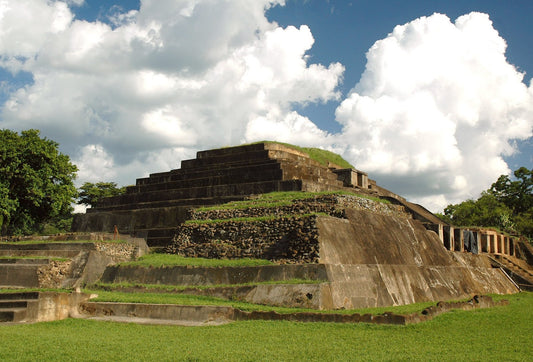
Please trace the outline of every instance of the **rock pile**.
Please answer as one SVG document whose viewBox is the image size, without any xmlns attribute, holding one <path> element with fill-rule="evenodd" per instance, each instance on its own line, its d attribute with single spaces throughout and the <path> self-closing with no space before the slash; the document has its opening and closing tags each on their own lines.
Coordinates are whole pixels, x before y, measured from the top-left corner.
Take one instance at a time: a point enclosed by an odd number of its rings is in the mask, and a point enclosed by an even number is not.
<svg viewBox="0 0 533 362">
<path fill-rule="evenodd" d="M 37 274 L 40 288 L 61 288 L 63 282 L 70 272 L 72 261 L 70 260 L 52 260 L 48 263 L 38 268 Z"/>
</svg>

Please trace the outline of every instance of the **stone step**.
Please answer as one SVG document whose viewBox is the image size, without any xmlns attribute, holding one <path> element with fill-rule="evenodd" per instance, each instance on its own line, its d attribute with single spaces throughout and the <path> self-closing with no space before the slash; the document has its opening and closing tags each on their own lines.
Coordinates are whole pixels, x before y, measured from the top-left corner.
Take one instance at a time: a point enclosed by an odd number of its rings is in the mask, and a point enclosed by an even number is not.
<svg viewBox="0 0 533 362">
<path fill-rule="evenodd" d="M 149 247 L 164 247 L 168 245 L 172 240 L 174 236 L 176 231 L 176 227 L 171 227 L 173 228 L 168 228 L 150 229 L 146 231 L 146 241 Z"/>
<path fill-rule="evenodd" d="M 532 271 L 527 269 L 520 265 L 519 266 L 519 261 L 515 262 L 512 258 L 504 255 L 498 255 L 495 257 L 499 260 L 498 261 L 517 274 L 518 274 L 529 280 L 533 283 L 533 273 Z"/>
<path fill-rule="evenodd" d="M 12 292 L 8 293 L 0 293 L 0 300 L 4 301 L 9 300 L 37 300 L 39 297 L 39 292 Z"/>
<path fill-rule="evenodd" d="M 13 242 L 11 243 L 0 243 L 0 250 L 43 250 L 41 251 L 50 250 L 95 250 L 96 248 L 94 244 L 89 242 L 85 243 L 73 242 L 55 242 L 33 243 L 19 243 Z"/>
<path fill-rule="evenodd" d="M 204 325 L 214 325 L 228 323 L 233 320 L 233 308 L 226 306 L 200 306 L 196 305 L 192 306 L 184 305 L 162 304 L 126 303 L 94 302 L 85 302 L 80 305 L 80 311 L 91 319 L 112 321 L 119 322 L 152 324 Z"/>
<path fill-rule="evenodd" d="M 5 264 L 18 264 L 31 265 L 36 264 L 40 265 L 47 264 L 51 261 L 47 258 L 0 258 L 0 265 Z"/>
<path fill-rule="evenodd" d="M 159 250 L 160 252 L 164 252 L 165 249 L 172 241 L 173 236 L 169 236 L 165 237 L 153 237 L 147 238 L 146 242 L 149 247 L 155 250 Z"/>
<path fill-rule="evenodd" d="M 86 210 L 87 214 L 111 211 L 120 211 L 125 212 L 139 210 L 144 210 L 164 208 L 179 207 L 189 208 L 192 207 L 206 206 L 222 204 L 233 201 L 239 201 L 245 199 L 246 195 L 238 196 L 240 195 L 232 195 L 234 196 L 220 197 L 214 197 L 172 200 L 166 200 L 154 202 L 145 202 L 132 205 L 131 203 L 126 204 L 122 204 L 100 207 L 93 209 L 90 208 Z"/>
<path fill-rule="evenodd" d="M 277 180 L 282 180 L 283 173 L 279 165 L 278 163 L 273 164 L 257 166 L 258 170 L 239 169 L 239 172 L 231 172 L 231 169 L 226 170 L 223 175 L 216 175 L 212 174 L 201 178 L 188 178 L 180 177 L 180 180 L 171 180 L 175 177 L 171 176 L 166 182 L 157 183 L 153 182 L 148 184 L 136 186 L 129 186 L 127 189 L 127 194 L 132 194 L 144 192 L 179 189 L 195 187 L 206 187 L 220 185 L 244 183 Z"/>
<path fill-rule="evenodd" d="M 299 178 L 306 177 L 316 177 L 333 181 L 338 181 L 342 186 L 342 182 L 338 180 L 338 176 L 333 172 L 327 168 L 322 166 L 319 166 L 302 162 L 287 161 L 281 163 L 281 167 L 283 171 L 285 179 Z"/>
<path fill-rule="evenodd" d="M 198 151 L 196 157 L 201 159 L 205 158 L 222 156 L 234 154 L 241 154 L 247 152 L 251 152 L 264 150 L 269 147 L 264 143 L 257 143 L 255 144 L 245 145 L 215 149 L 210 150 Z"/>
<path fill-rule="evenodd" d="M 208 165 L 219 165 L 225 163 L 231 163 L 240 162 L 244 160 L 258 160 L 264 157 L 274 159 L 311 160 L 308 154 L 289 147 L 278 144 L 269 144 L 267 143 L 260 146 L 248 147 L 236 147 L 229 149 L 210 150 L 198 152 L 196 158 L 194 159 L 182 161 L 182 168 L 200 167 Z"/>
<path fill-rule="evenodd" d="M 31 288 L 35 288 L 39 287 L 38 270 L 40 266 L 38 265 L 8 264 L 0 265 L 0 286 L 19 287 Z"/>
<path fill-rule="evenodd" d="M 276 160 L 268 157 L 267 151 L 261 151 L 263 152 L 252 157 L 248 157 L 245 153 L 241 157 L 233 160 L 229 160 L 216 162 L 212 159 L 211 162 L 207 162 L 207 159 L 197 164 L 192 164 L 196 159 L 185 160 L 181 161 L 188 166 L 168 171 L 158 172 L 150 174 L 149 177 L 153 178 L 178 174 L 188 175 L 207 171 L 223 171 L 224 169 L 233 168 L 237 169 L 247 167 L 252 167 L 259 164 L 276 162 Z"/>
<path fill-rule="evenodd" d="M 182 172 L 210 171 L 211 172 L 225 169 L 242 167 L 248 165 L 254 165 L 270 161 L 274 161 L 279 163 L 288 162 L 294 162 L 304 164 L 310 166 L 328 169 L 318 162 L 312 159 L 306 154 L 300 153 L 296 153 L 291 150 L 285 149 L 273 149 L 266 151 L 259 152 L 250 157 L 250 154 L 242 154 L 239 159 L 237 156 L 231 156 L 235 159 L 232 160 L 228 158 L 216 158 L 196 159 L 186 160 L 182 161 L 182 168 L 179 170 L 174 170 L 175 173 Z M 153 174 L 150 176 L 163 176 L 160 174 Z"/>
<path fill-rule="evenodd" d="M 249 161 L 236 164 L 226 164 L 215 166 L 204 167 L 192 169 L 177 169 L 166 172 L 150 174 L 149 177 L 137 179 L 136 185 L 138 186 L 147 184 L 158 183 L 191 179 L 197 179 L 214 176 L 232 175 L 250 172 L 255 172 L 264 168 L 271 167 L 275 167 L 279 168 L 279 164 L 276 160 L 268 159 L 260 161 Z"/>
<path fill-rule="evenodd" d="M 82 250 L 73 249 L 69 250 L 68 249 L 56 250 L 31 250 L 21 249 L 23 250 L 15 249 L 0 249 L 0 256 L 9 256 L 32 257 L 38 257 L 36 256 L 63 258 L 72 258 L 79 254 Z"/>
<path fill-rule="evenodd" d="M 192 199 L 221 198 L 230 196 L 243 195 L 262 194 L 277 191 L 297 191 L 301 190 L 301 180 L 288 180 L 286 181 L 270 181 L 223 185 L 219 185 L 210 187 L 195 187 L 183 189 L 158 191 L 149 192 L 141 194 L 130 194 L 107 198 L 103 200 L 98 209 L 103 210 L 104 208 L 115 207 L 128 204 L 135 205 L 140 203 L 155 202 L 174 200 Z"/>
<path fill-rule="evenodd" d="M 0 309 L 19 308 L 26 308 L 28 304 L 28 301 L 26 300 L 0 300 Z"/>
<path fill-rule="evenodd" d="M 288 162 L 286 161 L 301 163 L 301 164 L 310 165 L 321 168 L 328 168 L 321 164 L 317 161 L 312 159 L 306 154 L 299 153 L 295 153 L 291 151 L 274 149 L 269 151 L 269 157 L 277 160 L 280 162 Z"/>
<path fill-rule="evenodd" d="M 286 265 L 275 265 L 240 267 L 202 267 L 178 266 L 159 268 L 149 268 L 133 266 L 108 266 L 100 280 L 104 283 L 129 283 L 175 285 L 194 285 L 241 284 L 291 280 L 296 279 L 327 280 L 325 265 L 319 264 L 288 264 Z"/>
<path fill-rule="evenodd" d="M 222 165 L 234 165 L 265 161 L 269 159 L 269 150 L 256 150 L 258 151 L 243 152 L 239 153 L 222 155 L 191 159 L 181 161 L 181 169 L 185 170 L 188 169 L 194 169 L 210 166 L 218 167 Z"/>
<path fill-rule="evenodd" d="M 23 321 L 26 317 L 26 313 L 27 309 L 25 308 L 9 308 L 7 309 L 0 309 L 0 322 L 18 322 Z"/>
</svg>

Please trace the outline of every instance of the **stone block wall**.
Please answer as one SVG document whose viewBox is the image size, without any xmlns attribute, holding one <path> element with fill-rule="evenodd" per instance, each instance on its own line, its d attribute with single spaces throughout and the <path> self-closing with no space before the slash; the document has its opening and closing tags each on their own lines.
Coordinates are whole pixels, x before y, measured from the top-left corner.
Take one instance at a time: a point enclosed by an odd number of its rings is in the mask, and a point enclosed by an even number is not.
<svg viewBox="0 0 533 362">
<path fill-rule="evenodd" d="M 198 221 L 184 224 L 178 227 L 172 243 L 166 248 L 167 252 L 190 257 L 219 258 L 250 258 L 267 259 L 282 263 L 317 263 L 319 259 L 318 232 L 316 223 L 317 215 L 323 214 L 343 219 L 347 208 L 368 210 L 383 215 L 401 214 L 406 215 L 401 207 L 351 195 L 331 194 L 300 200 L 295 200 L 289 205 L 269 207 L 261 206 L 252 206 L 238 209 L 191 209 L 189 219 Z"/>
<path fill-rule="evenodd" d="M 292 201 L 290 205 L 271 207 L 251 206 L 251 207 L 235 209 L 226 209 L 222 208 L 205 210 L 199 209 L 189 209 L 187 220 L 212 220 L 236 218 L 250 218 L 277 215 L 298 215 L 314 213 L 323 213 L 333 217 L 345 218 L 345 209 L 348 208 L 359 210 L 369 210 L 375 213 L 385 215 L 392 215 L 400 213 L 407 215 L 403 207 L 399 205 L 393 205 L 354 195 L 330 194 L 332 195 L 321 195 L 316 197 L 305 199 Z"/>
<path fill-rule="evenodd" d="M 179 227 L 177 234 L 172 243 L 168 246 L 166 251 L 189 257 L 220 258 L 232 259 L 237 258 L 250 258 L 274 260 L 283 263 L 318 263 L 318 236 L 316 224 L 316 215 L 303 216 L 280 217 L 269 220 L 247 221 L 223 221 L 214 223 L 196 224 L 185 224 Z"/>
</svg>

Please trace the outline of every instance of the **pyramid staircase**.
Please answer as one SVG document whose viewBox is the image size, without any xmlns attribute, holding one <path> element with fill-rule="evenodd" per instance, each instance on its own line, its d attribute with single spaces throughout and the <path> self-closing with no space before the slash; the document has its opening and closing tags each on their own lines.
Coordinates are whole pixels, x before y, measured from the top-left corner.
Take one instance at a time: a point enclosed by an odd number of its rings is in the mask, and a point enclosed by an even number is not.
<svg viewBox="0 0 533 362">
<path fill-rule="evenodd" d="M 522 290 L 533 291 L 533 268 L 526 261 L 512 257 L 507 255 L 499 254 L 493 254 L 491 258 L 494 266 L 502 268 L 511 278 L 518 286 Z"/>
<path fill-rule="evenodd" d="M 0 293 L 0 323 L 13 322 L 22 322 L 26 320 L 29 314 L 28 309 L 32 304 L 38 304 L 39 292 L 15 292 L 11 293 Z"/>
<path fill-rule="evenodd" d="M 191 207 L 220 204 L 231 201 L 242 200 L 250 195 L 267 193 L 277 191 L 323 191 L 344 189 L 344 184 L 332 170 L 312 159 L 305 153 L 283 145 L 274 143 L 260 143 L 248 145 L 197 152 L 197 158 L 181 161 L 181 168 L 165 172 L 152 174 L 148 177 L 137 179 L 135 186 L 128 187 L 125 194 L 104 199 L 96 207 L 88 209 L 86 215 L 77 215 L 72 228 L 76 231 L 112 231 L 116 224 L 120 233 L 133 235 L 146 238 L 150 247 L 166 246 L 170 242 L 176 227 L 186 219 L 186 210 Z"/>
</svg>

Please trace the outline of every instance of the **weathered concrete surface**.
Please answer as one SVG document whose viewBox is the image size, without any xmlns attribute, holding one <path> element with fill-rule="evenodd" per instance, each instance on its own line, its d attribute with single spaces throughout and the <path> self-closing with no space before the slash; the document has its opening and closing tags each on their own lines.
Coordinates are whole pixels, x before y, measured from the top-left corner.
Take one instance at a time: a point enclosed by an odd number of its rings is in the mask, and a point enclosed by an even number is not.
<svg viewBox="0 0 533 362">
<path fill-rule="evenodd" d="M 319 264 L 309 264 L 305 265 L 274 265 L 247 267 L 199 267 L 181 266 L 154 268 L 149 268 L 133 266 L 109 266 L 102 276 L 101 281 L 105 283 L 109 283 L 132 282 L 146 284 L 189 285 L 239 284 L 275 281 L 282 281 L 294 279 L 326 280 L 326 271 L 324 266 Z"/>
<path fill-rule="evenodd" d="M 324 216 L 317 219 L 320 248 L 320 262 L 325 264 L 330 283 L 334 308 L 354 308 L 397 305 L 426 301 L 447 300 L 468 297 L 475 294 L 490 293 L 507 294 L 519 291 L 498 269 L 492 269 L 483 256 L 463 255 L 452 257 L 453 253 L 446 251 L 439 239 L 434 233 L 427 231 L 418 221 L 399 216 L 387 216 L 375 214 L 364 210 L 346 209 L 347 220 Z"/>
<path fill-rule="evenodd" d="M 61 282 L 61 288 L 71 288 L 78 287 L 86 283 L 93 283 L 98 281 L 108 266 L 114 264 L 114 261 L 112 257 L 103 252 L 97 251 L 82 251 L 74 258 L 72 260 L 68 273 Z"/>
<path fill-rule="evenodd" d="M 237 299 L 252 303 L 288 307 L 296 307 L 318 309 L 332 309 L 332 304 L 330 287 L 329 283 L 321 283 L 319 284 L 274 284 L 258 285 L 251 289 L 247 294 L 242 296 L 242 299 L 237 296 Z"/>
<path fill-rule="evenodd" d="M 78 316 L 78 310 L 79 304 L 89 299 L 89 295 L 81 293 L 67 293 L 45 292 L 40 292 L 39 295 L 38 303 L 32 306 L 28 306 L 28 312 L 26 321 L 38 322 L 60 320 Z"/>
<path fill-rule="evenodd" d="M 227 323 L 233 320 L 233 315 L 234 311 L 232 307 L 220 306 L 190 306 L 166 304 L 122 303 L 88 302 L 80 304 L 81 317 L 126 317 L 129 319 L 122 319 L 124 321 L 132 322 L 136 319 L 158 321 L 165 321 L 170 325 L 172 320 L 177 324 L 191 325 L 191 323 L 202 325 L 220 324 Z M 120 318 L 108 318 L 111 320 L 121 321 Z"/>
<path fill-rule="evenodd" d="M 39 322 L 59 320 L 79 316 L 78 310 L 79 304 L 88 300 L 90 295 L 79 293 L 34 292 L 13 292 L 11 293 L 0 293 L 0 308 L 5 312 L 1 321 L 16 322 Z"/>
<path fill-rule="evenodd" d="M 36 264 L 25 265 L 23 264 L 2 264 L 0 267 L 0 287 L 26 287 L 30 288 L 35 287 L 39 287 L 38 269 L 42 265 Z"/>
</svg>

